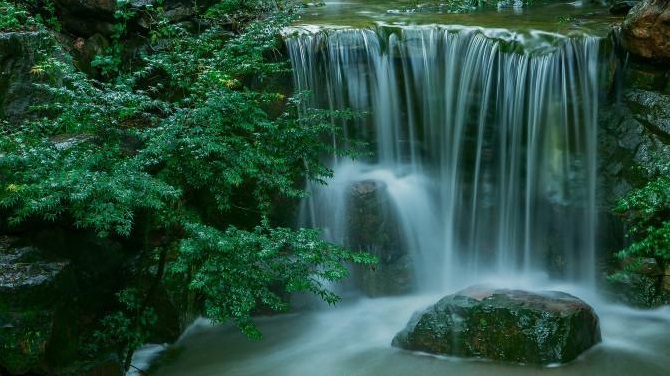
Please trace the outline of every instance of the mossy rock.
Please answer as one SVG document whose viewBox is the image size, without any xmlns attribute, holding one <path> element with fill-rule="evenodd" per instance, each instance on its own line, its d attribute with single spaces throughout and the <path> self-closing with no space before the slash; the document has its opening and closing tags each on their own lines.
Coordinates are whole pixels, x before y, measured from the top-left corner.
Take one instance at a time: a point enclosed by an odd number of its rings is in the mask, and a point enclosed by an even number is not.
<svg viewBox="0 0 670 376">
<path fill-rule="evenodd" d="M 446 297 L 412 318 L 405 329 L 398 333 L 393 340 L 393 345 L 404 349 L 458 357 L 490 359 L 507 362 L 543 365 L 569 362 L 601 340 L 598 317 L 590 306 L 574 296 L 561 292 L 534 293 L 525 291 L 472 287 Z"/>
</svg>

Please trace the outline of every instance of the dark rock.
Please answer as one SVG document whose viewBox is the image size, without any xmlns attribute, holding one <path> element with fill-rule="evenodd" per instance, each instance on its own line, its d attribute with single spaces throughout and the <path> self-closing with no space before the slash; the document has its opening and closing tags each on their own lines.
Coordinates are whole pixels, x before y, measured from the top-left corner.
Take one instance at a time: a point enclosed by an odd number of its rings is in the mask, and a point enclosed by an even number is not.
<svg viewBox="0 0 670 376">
<path fill-rule="evenodd" d="M 668 70 L 648 65 L 636 64 L 630 64 L 626 72 L 625 83 L 625 87 L 632 89 L 640 89 L 656 91 L 661 91 L 668 86 Z"/>
<path fill-rule="evenodd" d="M 47 32 L 11 32 L 9 33 L 0 33 L 0 118 L 7 119 L 10 123 L 26 117 L 30 106 L 42 103 L 48 99 L 46 93 L 36 89 L 35 84 L 48 79 L 47 75 L 34 67 L 40 62 L 40 51 L 46 50 L 54 45 L 54 40 Z"/>
<path fill-rule="evenodd" d="M 618 15 L 625 15 L 635 6 L 640 2 L 638 1 L 619 1 L 610 6 L 609 10 L 611 14 Z"/>
<path fill-rule="evenodd" d="M 113 15 L 116 8 L 116 0 L 55 0 L 55 4 L 61 9 L 66 9 L 73 13 L 80 13 L 78 14 L 89 13 L 106 14 Z"/>
<path fill-rule="evenodd" d="M 77 58 L 78 66 L 81 70 L 89 75 L 94 77 L 98 75 L 97 68 L 90 66 L 95 57 L 104 55 L 111 44 L 109 40 L 99 32 L 86 39 L 82 38 L 77 39 L 74 44 L 75 48 L 73 55 Z"/>
<path fill-rule="evenodd" d="M 53 337 L 56 312 L 61 306 L 60 298 L 66 295 L 66 286 L 71 280 L 71 272 L 66 262 L 33 261 L 40 253 L 36 248 L 27 247 L 14 249 L 10 248 L 0 250 L 0 366 L 13 374 L 21 374 L 30 371 L 44 370 L 49 342 Z"/>
<path fill-rule="evenodd" d="M 377 257 L 379 262 L 371 268 L 367 267 L 358 269 L 357 276 L 359 287 L 369 296 L 384 296 L 405 294 L 412 291 L 415 284 L 414 279 L 413 264 L 394 219 L 392 205 L 386 193 L 386 188 L 383 183 L 375 181 L 362 181 L 352 185 L 348 204 L 349 244 L 351 248 L 367 252 Z"/>
<path fill-rule="evenodd" d="M 634 55 L 657 63 L 670 64 L 670 0 L 644 0 L 632 9 L 624 21 L 622 28 L 621 39 L 624 48 Z"/>
<path fill-rule="evenodd" d="M 627 103 L 636 119 L 648 129 L 652 133 L 665 143 L 670 145 L 670 96 L 653 91 L 639 90 L 630 90 L 625 96 Z"/>
<path fill-rule="evenodd" d="M 405 329 L 398 333 L 393 340 L 393 345 L 409 350 L 470 358 L 482 358 L 508 362 L 538 364 L 543 365 L 569 362 L 601 340 L 598 317 L 590 306 L 574 296 L 561 292 L 532 293 L 525 291 L 472 287 L 445 297 L 435 304 L 412 318 Z"/>
<path fill-rule="evenodd" d="M 114 24 L 118 21 L 115 15 L 118 9 L 116 0 L 55 0 L 59 21 L 64 29 L 75 36 L 86 39 L 96 34 L 108 37 L 114 33 Z M 149 8 L 163 7 L 163 17 L 173 23 L 189 20 L 198 14 L 203 14 L 206 9 L 219 0 L 200 0 L 196 2 L 192 0 L 165 0 L 160 2 L 156 0 L 129 0 L 127 4 L 126 13 L 123 18 L 127 30 L 145 32 L 150 29 L 153 20 L 148 12 Z"/>
<path fill-rule="evenodd" d="M 88 37 L 98 33 L 107 36 L 113 34 L 114 13 L 116 9 L 116 0 L 55 0 L 60 22 L 64 29 L 78 36 Z"/>
<path fill-rule="evenodd" d="M 659 277 L 634 273 L 622 273 L 618 274 L 610 282 L 610 293 L 613 298 L 627 305 L 642 308 L 653 308 L 667 303 L 670 297 L 669 293 L 663 291 Z"/>
</svg>

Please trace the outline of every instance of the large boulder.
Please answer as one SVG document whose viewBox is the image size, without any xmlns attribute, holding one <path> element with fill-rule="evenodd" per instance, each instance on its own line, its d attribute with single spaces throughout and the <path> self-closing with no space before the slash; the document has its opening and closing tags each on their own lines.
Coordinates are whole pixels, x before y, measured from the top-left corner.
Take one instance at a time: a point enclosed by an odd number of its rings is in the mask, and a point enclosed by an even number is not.
<svg viewBox="0 0 670 376">
<path fill-rule="evenodd" d="M 634 55 L 646 59 L 659 63 L 670 64 L 670 0 L 644 0 L 630 11 L 623 24 L 621 38 L 623 47 Z"/>
<path fill-rule="evenodd" d="M 405 329 L 398 333 L 393 340 L 394 346 L 409 350 L 469 358 L 482 358 L 508 362 L 544 365 L 569 362 L 601 340 L 598 317 L 590 306 L 574 296 L 561 292 L 550 292 L 534 293 L 526 291 L 472 287 L 445 297 L 422 312 L 414 315 Z"/>
</svg>

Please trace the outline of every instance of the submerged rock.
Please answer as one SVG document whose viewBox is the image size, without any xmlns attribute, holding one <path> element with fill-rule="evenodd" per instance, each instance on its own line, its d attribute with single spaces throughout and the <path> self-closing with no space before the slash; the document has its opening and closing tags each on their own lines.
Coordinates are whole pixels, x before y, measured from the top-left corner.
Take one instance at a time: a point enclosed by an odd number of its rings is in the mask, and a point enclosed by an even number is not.
<svg viewBox="0 0 670 376">
<path fill-rule="evenodd" d="M 415 314 L 405 329 L 398 333 L 393 340 L 393 346 L 409 350 L 461 357 L 490 359 L 508 362 L 537 364 L 542 365 L 569 362 L 601 340 L 598 317 L 590 306 L 579 299 L 566 293 L 553 291 L 540 293 L 516 290 L 494 289 L 483 287 L 471 287 L 454 294 L 446 296 L 423 312 Z"/>
</svg>

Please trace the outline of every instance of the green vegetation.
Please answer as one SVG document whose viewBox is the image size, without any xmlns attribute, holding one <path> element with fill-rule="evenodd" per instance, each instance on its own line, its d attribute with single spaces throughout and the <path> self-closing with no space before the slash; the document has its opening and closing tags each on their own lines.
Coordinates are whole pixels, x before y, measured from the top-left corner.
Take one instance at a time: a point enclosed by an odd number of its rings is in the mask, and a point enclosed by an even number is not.
<svg viewBox="0 0 670 376">
<path fill-rule="evenodd" d="M 2 0 L 0 3 L 0 32 L 17 31 L 31 31 L 44 28 L 45 25 L 54 30 L 60 30 L 60 25 L 56 16 L 55 3 L 51 0 Z"/>
<path fill-rule="evenodd" d="M 630 240 L 630 244 L 615 255 L 623 262 L 623 269 L 610 277 L 614 281 L 628 281 L 638 287 L 640 298 L 637 304 L 651 306 L 663 303 L 661 284 L 661 279 L 656 276 L 645 276 L 643 272 L 645 259 L 654 259 L 661 272 L 670 266 L 670 156 L 662 154 L 657 154 L 655 162 L 649 166 L 639 168 L 642 175 L 646 177 L 646 182 L 643 186 L 633 190 L 617 202 L 614 211 L 626 216 L 630 222 L 627 234 Z"/>
<path fill-rule="evenodd" d="M 0 32 L 15 31 L 35 30 L 40 24 L 22 5 L 4 1 L 0 1 Z"/>
<path fill-rule="evenodd" d="M 373 263 L 371 256 L 354 253 L 321 240 L 317 231 L 277 227 L 277 202 L 286 207 L 307 195 L 300 187 L 307 180 L 324 182 L 332 173 L 318 158 L 324 153 L 350 152 L 334 150 L 324 140 L 340 135 L 328 119 L 351 114 L 310 111 L 297 117 L 300 98 L 273 84 L 288 75 L 289 69 L 280 52 L 279 31 L 290 21 L 291 5 L 284 1 L 259 1 L 223 0 L 195 16 L 202 27 L 195 31 L 168 21 L 160 4 L 144 9 L 150 16 L 146 53 L 131 61 L 122 58 L 128 20 L 134 15 L 121 0 L 111 48 L 92 62 L 105 81 L 95 80 L 76 70 L 61 49 L 39 52 L 43 58 L 30 72 L 43 78 L 39 88 L 51 101 L 35 109 L 39 118 L 15 124 L 2 123 L 0 142 L 0 219 L 15 230 L 27 226 L 57 226 L 94 231 L 101 237 L 130 240 L 129 244 L 139 244 L 138 252 L 154 255 L 154 262 L 143 271 L 154 282 L 119 292 L 120 309 L 104 319 L 97 338 L 101 346 L 116 349 L 128 361 L 128 354 L 145 340 L 155 319 L 149 297 L 160 285 L 179 299 L 189 296 L 197 309 L 218 322 L 232 322 L 252 338 L 260 335 L 251 318 L 257 310 L 286 310 L 290 293 L 311 292 L 334 304 L 338 299 L 323 283 L 347 277 L 346 263 Z M 24 14 L 2 13 L 3 30 L 14 28 Z"/>
</svg>

